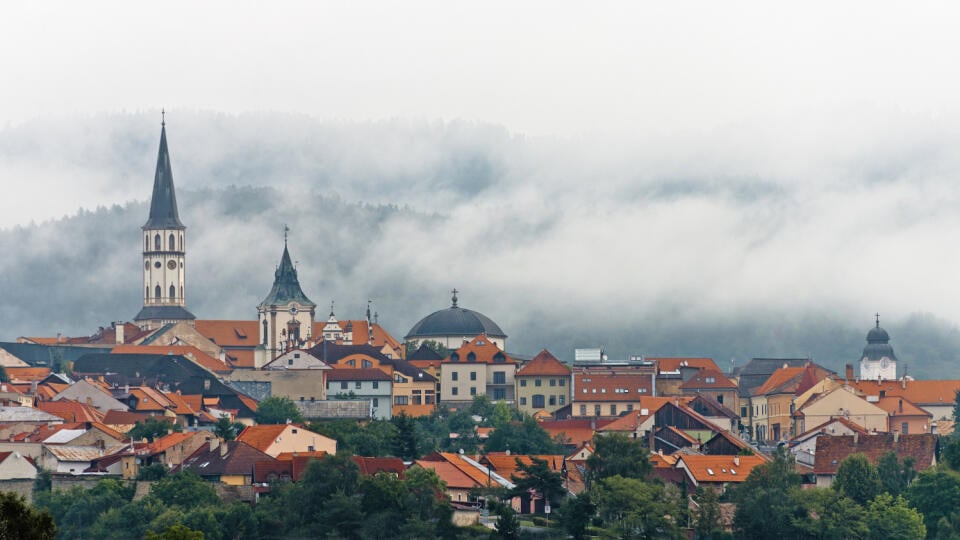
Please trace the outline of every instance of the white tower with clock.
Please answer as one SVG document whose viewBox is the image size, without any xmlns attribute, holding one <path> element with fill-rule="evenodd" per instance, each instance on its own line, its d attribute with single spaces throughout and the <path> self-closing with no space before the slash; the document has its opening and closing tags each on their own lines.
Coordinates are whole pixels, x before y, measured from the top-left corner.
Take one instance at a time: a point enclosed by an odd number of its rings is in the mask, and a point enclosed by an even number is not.
<svg viewBox="0 0 960 540">
<path fill-rule="evenodd" d="M 148 220 L 142 227 L 143 253 L 143 308 L 135 318 L 136 323 L 143 329 L 154 329 L 169 323 L 195 320 L 195 316 L 185 308 L 185 227 L 179 218 L 167 143 L 164 120 L 162 124 L 160 143 Z"/>
<path fill-rule="evenodd" d="M 293 264 L 287 246 L 287 228 L 284 227 L 284 247 L 280 263 L 275 272 L 275 279 L 271 290 L 258 307 L 258 319 L 260 331 L 259 345 L 255 351 L 255 367 L 259 368 L 268 363 L 287 350 L 302 347 L 311 337 L 315 318 L 316 306 L 303 292 L 299 283 L 296 269 Z"/>
<path fill-rule="evenodd" d="M 860 379 L 865 380 L 897 380 L 897 360 L 892 347 L 889 343 L 890 338 L 887 332 L 879 326 L 879 314 L 876 314 L 876 324 L 867 334 L 867 344 L 863 351 L 860 363 Z"/>
</svg>

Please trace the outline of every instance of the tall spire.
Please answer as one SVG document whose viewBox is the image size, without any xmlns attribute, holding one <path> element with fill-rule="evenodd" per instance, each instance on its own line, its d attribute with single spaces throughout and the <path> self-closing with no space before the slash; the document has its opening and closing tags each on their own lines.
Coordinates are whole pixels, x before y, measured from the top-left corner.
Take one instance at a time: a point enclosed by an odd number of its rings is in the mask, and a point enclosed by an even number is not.
<svg viewBox="0 0 960 540">
<path fill-rule="evenodd" d="M 146 229 L 185 229 L 179 218 L 165 129 L 165 114 L 163 112 L 160 144 L 159 149 L 149 216 L 148 220 L 142 228 Z"/>
<path fill-rule="evenodd" d="M 292 302 L 296 302 L 303 306 L 315 306 L 315 304 L 307 298 L 303 292 L 299 283 L 296 270 L 294 266 L 288 250 L 286 237 L 280 264 L 275 271 L 275 280 L 271 291 L 261 305 L 284 305 Z"/>
</svg>

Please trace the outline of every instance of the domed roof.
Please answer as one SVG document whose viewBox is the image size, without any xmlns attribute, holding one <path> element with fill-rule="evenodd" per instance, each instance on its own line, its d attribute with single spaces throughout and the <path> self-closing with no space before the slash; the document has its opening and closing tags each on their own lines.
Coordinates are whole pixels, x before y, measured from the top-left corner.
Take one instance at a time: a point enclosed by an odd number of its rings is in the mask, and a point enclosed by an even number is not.
<svg viewBox="0 0 960 540">
<path fill-rule="evenodd" d="M 867 335 L 867 346 L 864 348 L 862 358 L 875 361 L 880 360 L 885 357 L 891 360 L 897 360 L 892 347 L 889 343 L 890 338 L 887 332 L 879 326 L 879 315 L 877 315 L 876 326 L 869 331 Z"/>
<path fill-rule="evenodd" d="M 484 334 L 490 337 L 503 338 L 507 337 L 498 325 L 489 318 L 481 313 L 457 306 L 456 290 L 453 291 L 452 306 L 446 309 L 437 311 L 425 317 L 415 324 L 407 334 L 404 339 L 423 338 L 434 336 L 475 336 Z"/>
</svg>

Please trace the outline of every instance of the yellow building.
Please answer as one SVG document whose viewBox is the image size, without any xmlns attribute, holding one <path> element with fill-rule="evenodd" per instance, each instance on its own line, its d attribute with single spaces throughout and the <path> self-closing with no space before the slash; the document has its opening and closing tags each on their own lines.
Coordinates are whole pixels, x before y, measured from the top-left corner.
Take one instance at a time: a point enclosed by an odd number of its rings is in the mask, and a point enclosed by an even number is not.
<svg viewBox="0 0 960 540">
<path fill-rule="evenodd" d="M 518 370 L 515 377 L 517 406 L 521 411 L 532 413 L 542 410 L 552 413 L 570 402 L 571 374 L 571 369 L 556 358 L 545 349 Z"/>
</svg>

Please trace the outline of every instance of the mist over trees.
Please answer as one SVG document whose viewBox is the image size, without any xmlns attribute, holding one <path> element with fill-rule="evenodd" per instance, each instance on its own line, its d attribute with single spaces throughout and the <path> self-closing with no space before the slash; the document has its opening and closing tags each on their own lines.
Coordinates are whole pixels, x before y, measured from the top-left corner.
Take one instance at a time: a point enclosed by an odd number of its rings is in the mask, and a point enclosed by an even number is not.
<svg viewBox="0 0 960 540">
<path fill-rule="evenodd" d="M 940 249 L 937 260 L 924 259 L 923 247 L 937 238 L 920 220 L 943 214 L 941 203 L 925 209 L 912 199 L 896 201 L 900 229 L 892 235 L 884 215 L 885 196 L 866 210 L 855 204 L 836 211 L 834 200 L 862 202 L 877 190 L 908 189 L 907 178 L 853 178 L 842 193 L 820 191 L 832 171 L 806 185 L 746 165 L 719 163 L 712 173 L 685 159 L 666 160 L 647 147 L 629 159 L 580 141 L 527 138 L 494 126 L 461 122 L 332 123 L 295 115 L 168 114 L 168 134 L 181 217 L 187 226 L 187 305 L 199 318 L 250 318 L 270 287 L 282 247 L 282 225 L 290 226 L 290 247 L 305 293 L 324 310 L 333 300 L 338 318 L 359 318 L 371 298 L 380 323 L 399 338 L 424 315 L 449 306 L 449 289 L 461 289 L 460 305 L 489 315 L 507 332 L 509 351 L 531 355 L 545 347 L 562 359 L 572 358 L 574 348 L 604 346 L 612 358 L 634 354 L 711 356 L 725 369 L 756 356 L 807 357 L 837 372 L 858 360 L 876 310 L 901 362 L 914 377 L 959 376 L 960 330 L 946 316 L 954 280 L 938 278 L 956 262 Z M 45 190 L 21 203 L 30 217 L 0 225 L 1 340 L 23 335 L 85 335 L 113 321 L 131 319 L 141 307 L 139 229 L 146 217 L 160 128 L 153 114 L 113 114 L 71 122 L 44 119 L 0 130 L 0 174 Z M 797 199 L 811 201 L 813 217 L 792 212 Z M 886 264 L 902 252 L 916 257 L 916 264 Z"/>
</svg>

